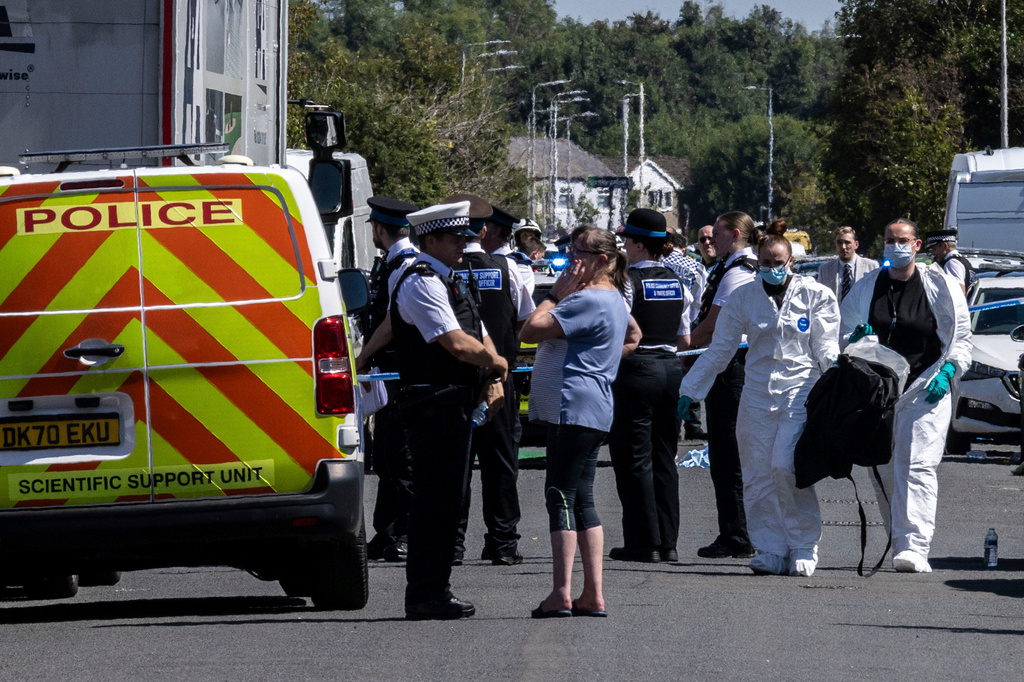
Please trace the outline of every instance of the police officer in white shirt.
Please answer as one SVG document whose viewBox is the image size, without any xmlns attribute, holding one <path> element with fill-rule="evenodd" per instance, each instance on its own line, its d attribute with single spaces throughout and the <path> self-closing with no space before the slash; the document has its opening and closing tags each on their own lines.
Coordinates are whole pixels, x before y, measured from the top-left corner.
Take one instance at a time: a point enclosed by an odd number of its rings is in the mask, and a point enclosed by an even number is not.
<svg viewBox="0 0 1024 682">
<path fill-rule="evenodd" d="M 397 371 L 388 311 L 394 286 L 401 275 L 419 253 L 410 240 L 410 226 L 406 215 L 419 209 L 415 205 L 391 198 L 374 196 L 368 199 L 373 242 L 385 255 L 376 257 L 371 274 L 370 306 L 365 337 L 368 341 L 356 362 L 357 371 L 364 372 L 371 364 L 383 372 Z M 367 545 L 367 558 L 373 560 L 405 561 L 407 555 L 406 530 L 411 499 L 411 461 L 403 427 L 393 404 L 387 404 L 375 413 L 372 444 L 372 467 L 379 477 L 372 522 L 376 535 Z"/>
<path fill-rule="evenodd" d="M 713 542 L 697 550 L 698 556 L 706 558 L 753 557 L 753 550 L 747 530 L 743 494 L 743 478 L 736 436 L 736 427 L 740 398 L 744 381 L 746 349 L 738 349 L 724 371 L 718 374 L 706 400 L 709 449 L 710 472 L 715 491 L 718 514 L 719 535 Z M 709 345 L 713 337 L 719 315 L 732 293 L 741 286 L 756 279 L 758 266 L 751 244 L 757 233 L 752 219 L 745 213 L 734 211 L 720 215 L 713 226 L 712 233 L 718 264 L 711 270 L 690 342 L 693 347 L 703 347 Z"/>
<path fill-rule="evenodd" d="M 514 565 L 522 563 L 523 558 L 518 550 L 520 510 L 517 486 L 518 476 L 518 403 L 512 399 L 514 392 L 511 374 L 505 384 L 505 395 L 510 397 L 489 422 L 473 430 L 471 454 L 479 462 L 483 516 L 486 530 L 481 558 L 495 565 Z M 468 238 L 462 261 L 456 270 L 477 294 L 480 314 L 497 352 L 513 368 L 519 348 L 518 329 L 536 307 L 520 284 L 515 262 L 505 255 L 486 252 L 482 244 L 489 234 L 500 233 L 500 226 L 493 221 L 495 209 L 483 199 L 474 195 L 460 194 L 444 199 L 445 203 L 463 200 L 470 202 L 470 230 L 476 234 Z M 467 482 L 454 558 L 456 565 L 463 560 L 470 510 L 470 488 Z M 518 220 L 502 211 L 501 224 L 510 224 Z"/>
<path fill-rule="evenodd" d="M 497 353 L 483 325 L 473 295 L 452 268 L 460 262 L 469 228 L 469 201 L 436 206 L 409 214 L 408 219 L 416 230 L 422 252 L 397 282 L 391 309 L 392 327 L 399 361 L 400 387 L 397 404 L 406 424 L 413 464 L 413 498 L 408 531 L 407 585 L 405 599 L 406 618 L 414 620 L 463 618 L 475 614 L 473 605 L 452 595 L 449 583 L 459 517 L 470 467 L 471 413 L 480 402 L 486 402 L 491 414 L 503 406 L 503 386 L 508 374 L 508 362 Z"/>
<path fill-rule="evenodd" d="M 955 228 L 947 230 L 936 230 L 929 232 L 925 235 L 924 246 L 931 252 L 933 261 L 941 266 L 943 271 L 957 281 L 964 294 L 976 278 L 975 272 L 969 261 L 957 251 L 957 240 L 958 232 Z"/>
</svg>

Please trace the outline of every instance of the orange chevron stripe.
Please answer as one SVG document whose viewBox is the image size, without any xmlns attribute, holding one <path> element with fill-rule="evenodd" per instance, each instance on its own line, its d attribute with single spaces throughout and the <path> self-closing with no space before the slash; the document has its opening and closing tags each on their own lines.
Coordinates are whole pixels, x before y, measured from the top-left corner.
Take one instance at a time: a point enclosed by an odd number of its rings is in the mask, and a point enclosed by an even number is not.
<svg viewBox="0 0 1024 682">
<path fill-rule="evenodd" d="M 130 321 L 139 319 L 139 314 L 134 312 L 104 313 L 87 315 L 80 325 L 72 332 L 61 346 L 65 348 L 74 346 L 86 338 L 102 338 L 111 339 L 117 336 Z M 132 295 L 138 300 L 138 271 L 131 267 L 100 301 L 99 307 L 112 306 Z M 32 395 L 54 395 L 70 393 L 80 377 L 47 377 L 47 393 L 40 393 L 34 384 L 45 379 L 38 377 L 30 380 L 18 395 L 26 397 Z M 78 361 L 64 356 L 62 350 L 57 350 L 37 373 L 42 375 L 61 372 L 81 371 L 82 367 Z"/>
<path fill-rule="evenodd" d="M 77 463 L 55 464 L 49 465 L 46 469 L 47 472 L 89 471 L 95 469 L 99 462 L 75 462 Z"/>
<path fill-rule="evenodd" d="M 154 381 L 149 389 L 153 414 L 159 414 L 160 430 L 155 429 L 164 440 L 181 453 L 193 464 L 214 464 L 239 461 L 238 457 L 218 439 L 200 422 L 186 410 Z"/>
<path fill-rule="evenodd" d="M 3 303 L 5 309 L 12 311 L 26 311 L 43 310 L 70 281 L 95 253 L 98 248 L 108 237 L 110 233 L 63 234 L 25 277 Z M 6 355 L 17 340 L 23 335 L 34 319 L 30 317 L 13 317 L 4 322 L 5 329 L 0 341 L 0 356 Z M 122 305 L 138 305 L 137 291 L 133 300 Z"/>
<path fill-rule="evenodd" d="M 198 230 L 154 230 L 152 236 L 164 246 L 190 270 L 216 291 L 218 295 L 226 301 L 271 298 L 275 297 L 260 285 L 247 271 Z M 309 355 L 309 328 L 282 303 L 269 303 L 260 305 L 238 306 L 237 311 L 251 322 L 287 357 L 300 357 Z"/>
</svg>

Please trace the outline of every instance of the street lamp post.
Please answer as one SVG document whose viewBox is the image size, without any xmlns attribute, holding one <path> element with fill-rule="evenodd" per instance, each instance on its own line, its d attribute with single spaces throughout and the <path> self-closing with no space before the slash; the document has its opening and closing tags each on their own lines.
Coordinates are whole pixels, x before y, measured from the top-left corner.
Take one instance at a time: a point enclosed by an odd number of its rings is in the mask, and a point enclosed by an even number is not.
<svg viewBox="0 0 1024 682">
<path fill-rule="evenodd" d="M 618 84 L 627 85 L 637 85 L 639 89 L 639 157 L 638 161 L 639 167 L 639 173 L 638 178 L 640 186 L 640 191 L 639 206 L 643 207 L 645 202 L 645 196 L 643 180 L 643 167 L 645 159 L 645 139 L 644 132 L 645 118 L 644 114 L 645 104 L 645 92 L 644 83 L 625 80 L 620 80 Z"/>
<path fill-rule="evenodd" d="M 535 191 L 535 182 L 536 178 L 535 169 L 536 103 L 536 92 L 538 88 L 543 87 L 561 85 L 572 82 L 569 80 L 563 79 L 540 83 L 533 87 L 531 93 L 531 110 L 529 120 L 530 147 L 528 161 L 528 177 L 529 181 L 528 196 L 531 218 L 536 220 Z"/>
<path fill-rule="evenodd" d="M 773 159 L 774 139 L 773 116 L 773 91 L 771 87 L 764 88 L 756 86 L 746 86 L 744 90 L 765 90 L 768 95 L 768 107 L 767 111 L 769 128 L 768 176 L 768 192 L 767 221 L 770 222 L 772 218 L 773 186 Z"/>
<path fill-rule="evenodd" d="M 505 40 L 493 40 L 476 43 L 472 43 L 464 45 L 462 51 L 461 74 L 461 83 L 464 83 L 465 78 L 466 60 L 466 51 L 470 48 L 475 47 L 495 45 L 505 44 L 509 44 L 513 41 Z M 492 54 L 504 54 L 513 53 L 516 51 L 500 51 L 493 53 L 486 53 L 480 56 L 489 56 Z"/>
<path fill-rule="evenodd" d="M 566 184 L 568 192 L 572 194 L 571 175 L 572 150 L 571 135 L 571 124 L 574 119 L 579 118 L 590 118 L 598 116 L 595 112 L 587 111 L 563 117 L 557 120 L 565 121 L 566 125 L 567 155 L 567 161 Z M 573 227 L 573 221 L 568 221 L 569 227 Z M 567 217 L 571 217 L 572 213 L 570 212 Z M 573 196 L 574 202 L 575 204 L 575 196 Z M 557 166 L 556 168 L 556 177 L 557 175 Z"/>
<path fill-rule="evenodd" d="M 551 165 L 550 195 L 551 199 L 550 212 L 546 214 L 554 217 L 557 210 L 557 171 L 558 161 L 557 138 L 558 108 L 559 103 L 589 102 L 589 98 L 580 96 L 585 94 L 586 90 L 576 90 L 556 94 L 552 98 L 549 113 L 549 117 L 551 136 L 551 154 L 550 159 Z"/>
<path fill-rule="evenodd" d="M 1008 132 L 1008 75 L 1007 42 L 1006 5 L 1006 0 L 1002 0 L 1001 5 L 1001 145 L 1004 149 L 1009 147 Z"/>
<path fill-rule="evenodd" d="M 623 96 L 622 101 L 623 133 L 623 176 L 627 177 L 629 173 L 628 168 L 628 126 L 629 100 L 634 97 L 638 97 L 639 93 L 631 93 Z"/>
</svg>

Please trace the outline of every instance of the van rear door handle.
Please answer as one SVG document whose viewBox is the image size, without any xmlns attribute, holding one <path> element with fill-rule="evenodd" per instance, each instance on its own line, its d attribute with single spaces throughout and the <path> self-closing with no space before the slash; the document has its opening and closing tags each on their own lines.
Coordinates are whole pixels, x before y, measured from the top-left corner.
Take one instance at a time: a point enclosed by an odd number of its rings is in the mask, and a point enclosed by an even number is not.
<svg viewBox="0 0 1024 682">
<path fill-rule="evenodd" d="M 109 343 L 102 339 L 85 339 L 77 346 L 63 350 L 63 355 L 71 359 L 76 359 L 86 365 L 96 365 L 103 364 L 122 355 L 125 349 L 123 345 Z"/>
</svg>

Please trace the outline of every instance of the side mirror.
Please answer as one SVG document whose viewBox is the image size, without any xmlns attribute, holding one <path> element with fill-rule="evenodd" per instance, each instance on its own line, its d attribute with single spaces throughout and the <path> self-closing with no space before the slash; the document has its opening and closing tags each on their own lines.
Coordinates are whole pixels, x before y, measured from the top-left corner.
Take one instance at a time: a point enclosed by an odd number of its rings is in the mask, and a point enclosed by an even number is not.
<svg viewBox="0 0 1024 682">
<path fill-rule="evenodd" d="M 315 157 L 321 157 L 330 158 L 333 151 L 342 149 L 346 143 L 346 127 L 344 113 L 330 110 L 307 111 L 305 119 L 306 140 Z"/>
<path fill-rule="evenodd" d="M 1020 325 L 1013 329 L 1010 334 L 1011 339 L 1016 342 L 1024 342 L 1024 325 Z"/>
<path fill-rule="evenodd" d="M 338 272 L 338 280 L 346 310 L 347 315 L 357 315 L 365 311 L 369 306 L 369 277 L 365 271 L 357 268 L 347 268 Z"/>
</svg>

